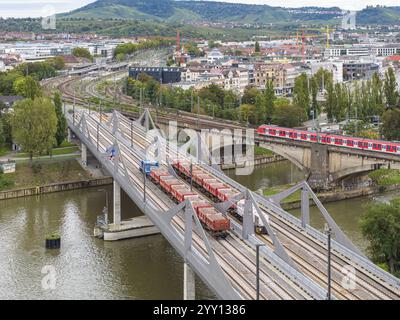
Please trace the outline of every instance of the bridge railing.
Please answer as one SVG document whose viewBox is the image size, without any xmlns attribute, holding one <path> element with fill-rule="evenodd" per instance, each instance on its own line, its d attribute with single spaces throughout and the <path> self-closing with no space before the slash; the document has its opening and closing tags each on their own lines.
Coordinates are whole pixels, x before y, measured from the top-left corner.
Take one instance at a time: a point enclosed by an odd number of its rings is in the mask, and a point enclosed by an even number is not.
<svg viewBox="0 0 400 320">
<path fill-rule="evenodd" d="M 172 223 L 173 216 L 181 212 L 183 208 L 182 204 L 166 212 L 160 212 L 153 200 L 143 201 L 143 191 L 139 189 L 130 179 L 128 170 L 121 152 L 116 153 L 120 155 L 113 160 L 109 160 L 105 153 L 106 151 L 104 146 L 100 148 L 94 139 L 89 130 L 84 116 L 80 120 L 78 116 L 75 125 L 71 115 L 67 115 L 67 119 L 68 125 L 91 152 L 113 176 L 114 180 L 126 191 L 129 196 L 138 206 L 149 217 L 171 244 L 179 253 L 194 269 L 202 279 L 206 283 L 212 288 L 219 297 L 226 299 L 240 299 L 241 295 L 233 288 L 222 271 L 215 257 L 211 247 L 207 239 L 203 237 L 204 231 L 198 221 L 196 222 L 197 230 L 200 230 L 200 236 L 204 241 L 207 251 L 207 255 L 200 252 L 199 244 L 191 242 L 193 232 L 186 227 L 179 231 Z M 104 123 L 100 124 L 96 122 L 97 132 L 101 131 L 101 136 L 106 137 L 115 143 L 118 150 L 119 146 L 112 131 L 108 129 Z M 189 219 L 186 212 L 185 226 L 192 224 L 192 218 L 196 220 L 197 216 L 193 216 L 193 209 Z M 128 146 L 121 146 L 126 152 L 133 153 L 133 149 Z"/>
</svg>

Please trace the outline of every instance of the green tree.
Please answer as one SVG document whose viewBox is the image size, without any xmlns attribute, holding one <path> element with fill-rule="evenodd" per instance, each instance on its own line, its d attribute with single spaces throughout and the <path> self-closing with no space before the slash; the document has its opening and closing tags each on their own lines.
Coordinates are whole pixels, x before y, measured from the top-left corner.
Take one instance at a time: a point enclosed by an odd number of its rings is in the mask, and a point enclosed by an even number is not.
<svg viewBox="0 0 400 320">
<path fill-rule="evenodd" d="M 57 130 L 55 135 L 56 143 L 57 146 L 60 146 L 65 139 L 67 135 L 67 124 L 66 119 L 62 111 L 62 103 L 61 96 L 59 92 L 56 92 L 54 95 L 53 101 L 55 109 L 57 120 Z"/>
<path fill-rule="evenodd" d="M 295 79 L 295 83 L 293 91 L 293 104 L 298 107 L 302 109 L 304 113 L 308 116 L 310 115 L 310 98 L 309 81 L 307 75 L 303 73 Z"/>
<path fill-rule="evenodd" d="M 76 57 L 86 58 L 87 59 L 91 61 L 93 61 L 93 57 L 90 53 L 88 49 L 80 47 L 75 47 L 72 51 L 72 55 Z"/>
<path fill-rule="evenodd" d="M 260 45 L 258 41 L 256 41 L 255 44 L 255 53 L 258 53 L 259 54 L 261 50 L 260 49 Z"/>
<path fill-rule="evenodd" d="M 244 91 L 244 93 L 242 97 L 242 104 L 248 104 L 255 105 L 257 96 L 259 95 L 259 90 L 254 86 L 247 86 Z"/>
<path fill-rule="evenodd" d="M 317 100 L 318 90 L 319 92 L 318 83 L 316 77 L 312 77 L 310 81 L 311 99 L 311 109 L 315 117 L 316 117 L 319 111 L 319 105 Z"/>
<path fill-rule="evenodd" d="M 400 199 L 394 199 L 389 204 L 385 203 L 370 204 L 367 208 L 366 213 L 361 217 L 360 222 L 361 230 L 363 235 L 370 243 L 368 248 L 375 263 L 384 263 L 388 265 L 391 273 L 394 274 L 399 271 L 400 255 Z"/>
<path fill-rule="evenodd" d="M 386 100 L 386 104 L 388 108 L 392 108 L 396 106 L 397 106 L 398 98 L 399 98 L 399 94 L 397 90 L 397 85 L 396 78 L 394 70 L 390 67 L 386 72 L 385 74 L 384 89 Z"/>
<path fill-rule="evenodd" d="M 301 125 L 304 120 L 305 122 L 305 115 L 303 110 L 297 106 L 291 105 L 283 101 L 279 103 L 279 106 L 276 106 L 274 112 L 272 119 L 272 123 L 280 126 L 289 127 L 295 127 Z"/>
<path fill-rule="evenodd" d="M 5 113 L 1 115 L 0 120 L 2 128 L 2 138 L 5 144 L 10 144 L 12 143 L 11 126 L 11 121 L 12 113 Z"/>
<path fill-rule="evenodd" d="M 45 61 L 47 62 L 51 65 L 57 70 L 61 70 L 65 69 L 65 62 L 63 57 L 58 56 L 47 60 Z"/>
<path fill-rule="evenodd" d="M 57 117 L 54 106 L 48 98 L 39 97 L 34 99 L 35 100 L 27 99 L 16 102 L 14 106 L 14 113 L 11 120 L 12 132 L 12 136 L 15 143 L 21 147 L 24 152 L 28 153 L 32 165 L 32 159 L 34 155 L 38 155 L 51 150 L 55 142 L 55 136 L 57 129 Z"/>
<path fill-rule="evenodd" d="M 3 147 L 6 141 L 6 138 L 4 132 L 3 123 L 0 118 L 0 148 Z"/>
<path fill-rule="evenodd" d="M 272 118 L 274 111 L 274 105 L 276 97 L 273 82 L 269 79 L 266 84 L 264 94 L 265 110 L 265 116 L 264 118 L 266 122 L 270 122 Z"/>
<path fill-rule="evenodd" d="M 124 53 L 120 53 L 115 56 L 116 60 L 121 61 L 125 60 L 125 54 Z"/>
<path fill-rule="evenodd" d="M 14 90 L 17 94 L 25 97 L 26 98 L 33 99 L 37 97 L 41 96 L 42 92 L 39 83 L 30 76 L 25 76 L 27 77 L 22 77 L 17 79 L 14 83 Z"/>
<path fill-rule="evenodd" d="M 382 120 L 381 132 L 386 140 L 400 140 L 400 110 L 398 109 L 388 109 L 383 113 Z"/>
</svg>

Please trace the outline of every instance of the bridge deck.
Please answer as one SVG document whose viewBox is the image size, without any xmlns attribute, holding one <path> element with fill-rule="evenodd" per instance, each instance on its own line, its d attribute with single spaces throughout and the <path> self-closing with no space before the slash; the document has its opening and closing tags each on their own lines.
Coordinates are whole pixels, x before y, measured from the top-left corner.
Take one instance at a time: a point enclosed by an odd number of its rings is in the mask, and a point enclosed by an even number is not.
<svg viewBox="0 0 400 320">
<path fill-rule="evenodd" d="M 269 215 L 272 226 L 281 242 L 300 271 L 315 284 L 317 288 L 325 287 L 327 279 L 326 268 L 326 243 L 317 238 L 307 230 L 303 229 L 291 219 L 285 218 L 281 212 L 277 212 L 259 202 L 261 209 Z M 385 280 L 369 266 L 362 265 L 353 260 L 349 255 L 336 247 L 332 256 L 333 295 L 339 299 L 400 299 L 399 287 Z M 99 149 L 104 151 L 117 140 L 129 142 L 121 145 L 121 153 L 127 161 L 127 168 L 130 177 L 139 190 L 143 190 L 143 178 L 138 169 L 140 160 L 140 154 L 150 145 L 150 141 L 146 139 L 144 130 L 135 123 L 134 127 L 129 120 L 120 116 L 117 133 L 113 134 L 111 124 L 104 121 L 99 127 L 99 114 L 87 114 L 88 134 L 94 144 L 99 144 Z M 253 298 L 255 294 L 255 248 L 232 232 L 226 240 L 217 240 L 208 236 L 223 272 L 243 298 Z M 296 281 L 277 266 L 275 262 L 264 256 L 261 262 L 261 299 L 300 299 L 321 298 L 303 287 L 303 281 Z M 147 195 L 157 208 L 165 212 L 175 205 L 170 199 L 165 200 L 165 195 L 157 186 L 147 183 Z M 356 269 L 356 289 L 347 291 L 342 285 L 343 277 L 342 268 L 350 265 Z M 193 238 L 199 251 L 206 255 L 205 247 L 201 242 L 198 230 L 195 229 Z M 182 213 L 174 218 L 174 226 L 183 233 L 184 230 L 184 219 Z M 259 240 L 265 243 L 269 248 L 273 248 L 272 241 L 269 236 L 256 236 Z M 230 179 L 224 178 L 225 182 L 237 187 Z M 208 168 L 211 173 L 218 176 L 220 174 Z M 70 125 L 73 130 L 77 131 L 76 126 Z M 77 122 L 80 116 L 77 111 Z M 105 163 L 111 160 L 103 159 Z"/>
</svg>

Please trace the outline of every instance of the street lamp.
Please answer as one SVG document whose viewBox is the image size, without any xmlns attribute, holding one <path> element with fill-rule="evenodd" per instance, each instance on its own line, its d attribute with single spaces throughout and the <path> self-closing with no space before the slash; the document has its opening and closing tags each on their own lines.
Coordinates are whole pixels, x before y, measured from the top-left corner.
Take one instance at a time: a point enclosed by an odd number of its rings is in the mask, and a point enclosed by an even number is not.
<svg viewBox="0 0 400 320">
<path fill-rule="evenodd" d="M 256 300 L 259 300 L 259 251 L 260 247 L 265 246 L 265 244 L 263 244 L 257 243 L 256 246 Z"/>
<path fill-rule="evenodd" d="M 331 300 L 331 239 L 332 231 L 328 224 L 325 224 L 324 231 L 324 232 L 327 236 L 327 266 L 328 270 L 327 281 L 327 300 Z"/>
</svg>

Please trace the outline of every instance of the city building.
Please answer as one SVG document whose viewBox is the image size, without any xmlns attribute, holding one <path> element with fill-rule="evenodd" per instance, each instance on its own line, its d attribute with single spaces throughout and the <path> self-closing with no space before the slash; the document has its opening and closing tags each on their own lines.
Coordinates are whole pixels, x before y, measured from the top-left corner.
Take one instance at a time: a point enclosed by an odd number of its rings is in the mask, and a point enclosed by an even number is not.
<svg viewBox="0 0 400 320">
<path fill-rule="evenodd" d="M 343 63 L 343 80 L 345 81 L 349 81 L 363 79 L 370 79 L 375 72 L 378 73 L 379 71 L 379 67 L 377 64 L 369 62 L 355 61 L 347 61 Z"/>
<path fill-rule="evenodd" d="M 129 77 L 136 79 L 138 79 L 139 75 L 142 73 L 146 74 L 150 76 L 157 81 L 164 84 L 169 83 L 173 83 L 180 82 L 181 80 L 182 68 L 172 67 L 130 67 L 129 70 Z"/>
<path fill-rule="evenodd" d="M 224 55 L 218 49 L 214 48 L 212 51 L 207 54 L 207 62 L 212 64 L 220 60 L 224 59 Z"/>
<path fill-rule="evenodd" d="M 311 64 L 311 74 L 313 75 L 318 72 L 321 68 L 328 71 L 332 73 L 334 83 L 342 83 L 343 81 L 343 61 L 324 61 L 322 62 L 316 62 Z"/>
</svg>

